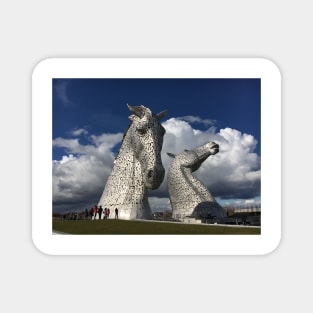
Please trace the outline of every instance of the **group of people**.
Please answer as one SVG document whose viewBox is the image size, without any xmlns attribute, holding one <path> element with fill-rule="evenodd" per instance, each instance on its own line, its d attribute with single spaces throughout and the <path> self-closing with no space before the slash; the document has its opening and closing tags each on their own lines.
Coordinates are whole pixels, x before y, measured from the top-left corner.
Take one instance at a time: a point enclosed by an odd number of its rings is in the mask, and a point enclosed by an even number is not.
<svg viewBox="0 0 313 313">
<path fill-rule="evenodd" d="M 88 209 L 85 209 L 85 219 L 91 219 L 95 220 L 98 214 L 100 221 L 102 218 L 102 213 L 103 215 L 103 219 L 109 219 L 110 217 L 110 209 L 108 208 L 102 208 L 102 205 L 98 206 L 96 205 L 88 211 Z M 118 210 L 119 209 L 115 208 L 115 219 L 118 219 Z"/>
</svg>

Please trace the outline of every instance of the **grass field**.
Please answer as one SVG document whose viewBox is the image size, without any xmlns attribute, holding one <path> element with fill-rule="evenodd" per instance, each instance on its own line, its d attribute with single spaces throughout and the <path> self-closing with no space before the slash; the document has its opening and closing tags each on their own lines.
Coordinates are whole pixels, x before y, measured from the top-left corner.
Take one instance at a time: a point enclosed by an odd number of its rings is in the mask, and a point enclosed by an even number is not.
<svg viewBox="0 0 313 313">
<path fill-rule="evenodd" d="M 124 220 L 78 220 L 69 220 L 69 221 L 58 219 L 53 219 L 53 230 L 70 234 L 92 234 L 103 235 L 107 234 L 122 235 L 156 235 L 160 234 L 165 235 L 175 235 L 182 234 L 189 235 L 193 234 L 224 235 L 258 235 L 262 232 L 260 227 L 215 225 L 197 224 L 174 223 L 155 221 L 144 221 L 134 220 L 130 221 Z"/>
</svg>

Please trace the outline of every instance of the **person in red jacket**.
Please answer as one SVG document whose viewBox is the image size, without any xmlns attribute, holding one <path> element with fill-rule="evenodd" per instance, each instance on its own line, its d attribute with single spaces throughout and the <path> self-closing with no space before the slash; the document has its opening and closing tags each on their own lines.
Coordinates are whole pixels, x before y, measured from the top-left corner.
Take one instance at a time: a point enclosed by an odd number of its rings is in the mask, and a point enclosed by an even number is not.
<svg viewBox="0 0 313 313">
<path fill-rule="evenodd" d="M 93 212 L 94 214 L 94 219 L 95 221 L 96 217 L 98 210 L 97 205 L 95 205 L 94 208 Z"/>
</svg>

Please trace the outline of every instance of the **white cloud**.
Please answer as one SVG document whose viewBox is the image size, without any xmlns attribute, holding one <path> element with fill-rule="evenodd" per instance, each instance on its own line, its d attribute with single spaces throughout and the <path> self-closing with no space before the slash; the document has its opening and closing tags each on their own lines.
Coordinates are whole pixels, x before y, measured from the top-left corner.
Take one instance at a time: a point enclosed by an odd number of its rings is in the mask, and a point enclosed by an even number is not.
<svg viewBox="0 0 313 313">
<path fill-rule="evenodd" d="M 216 124 L 216 120 L 210 119 L 204 119 L 197 116 L 188 115 L 188 116 L 177 117 L 176 119 L 182 120 L 187 122 L 190 123 L 197 123 L 202 124 L 206 126 L 214 125 Z"/>
<path fill-rule="evenodd" d="M 205 184 L 213 195 L 222 199 L 251 199 L 260 195 L 260 181 L 261 177 L 260 166 L 260 160 L 255 151 L 257 143 L 254 137 L 248 134 L 244 134 L 237 130 L 229 128 L 221 129 L 218 133 L 215 127 L 211 127 L 204 131 L 195 129 L 188 123 L 180 119 L 172 118 L 162 124 L 166 130 L 162 152 L 162 160 L 166 173 L 172 160 L 166 152 L 177 154 L 187 149 L 192 149 L 209 141 L 214 141 L 220 145 L 220 152 L 208 158 L 194 174 Z M 91 135 L 89 139 L 91 144 L 85 145 L 80 144 L 77 138 L 72 139 L 56 138 L 53 142 L 54 146 L 64 148 L 67 152 L 60 161 L 53 161 L 53 192 L 54 206 L 64 207 L 64 205 L 84 205 L 97 203 L 113 166 L 114 156 L 112 150 L 122 139 L 123 133 L 116 134 L 103 134 L 99 136 Z M 158 190 L 148 192 L 151 208 L 164 208 L 169 207 L 166 178 Z"/>
<path fill-rule="evenodd" d="M 88 206 L 96 204 L 111 171 L 115 157 L 111 149 L 120 142 L 122 138 L 122 133 L 117 134 L 106 134 L 99 136 L 91 136 L 90 141 L 94 144 L 85 145 L 81 145 L 77 139 L 69 139 L 57 138 L 53 141 L 53 145 L 64 148 L 69 154 L 63 156 L 61 160 L 53 160 L 53 196 L 54 208 L 56 211 L 60 208 L 69 210 L 74 208 L 81 209 L 88 205 Z"/>
<path fill-rule="evenodd" d="M 74 154 L 69 154 L 68 156 L 66 155 L 62 156 L 62 159 L 59 161 L 53 161 L 53 163 L 58 163 L 63 164 L 75 159 L 77 159 L 72 155 Z"/>
<path fill-rule="evenodd" d="M 191 127 L 187 122 L 174 118 L 162 123 L 166 130 L 162 152 L 162 158 L 163 164 L 167 172 L 172 159 L 167 156 L 167 151 L 176 154 L 183 152 L 186 149 L 192 149 L 210 141 L 218 143 L 221 151 L 217 154 L 208 158 L 194 174 L 200 181 L 204 183 L 215 197 L 228 198 L 252 198 L 260 195 L 260 181 L 261 177 L 260 166 L 260 159 L 255 152 L 257 142 L 252 135 L 244 134 L 237 130 L 229 128 L 222 129 L 217 133 L 215 127 L 211 127 L 205 131 L 198 130 Z M 166 177 L 159 190 L 151 193 L 159 195 L 167 194 Z"/>
<path fill-rule="evenodd" d="M 93 135 L 90 136 L 89 140 L 91 144 L 85 145 L 80 144 L 79 139 L 75 138 L 76 139 L 65 139 L 59 137 L 53 140 L 53 146 L 65 149 L 69 153 L 76 154 L 93 156 L 100 159 L 103 157 L 105 158 L 108 155 L 112 154 L 112 148 L 118 144 L 122 140 L 123 134 L 121 133 L 114 134 L 103 134 L 99 136 Z"/>
<path fill-rule="evenodd" d="M 61 162 L 53 161 L 53 198 L 55 202 L 72 199 L 74 203 L 78 200 L 82 200 L 98 193 L 100 189 L 104 187 L 104 178 L 110 174 L 113 161 L 113 158 L 107 155 L 106 160 L 100 160 L 91 155 L 85 156 L 75 157 L 72 156 L 67 158 L 63 157 Z M 67 162 L 63 162 L 65 158 Z"/>
<path fill-rule="evenodd" d="M 78 129 L 71 131 L 71 134 L 76 137 L 77 137 L 81 135 L 87 135 L 88 133 L 88 131 L 84 129 Z"/>
</svg>

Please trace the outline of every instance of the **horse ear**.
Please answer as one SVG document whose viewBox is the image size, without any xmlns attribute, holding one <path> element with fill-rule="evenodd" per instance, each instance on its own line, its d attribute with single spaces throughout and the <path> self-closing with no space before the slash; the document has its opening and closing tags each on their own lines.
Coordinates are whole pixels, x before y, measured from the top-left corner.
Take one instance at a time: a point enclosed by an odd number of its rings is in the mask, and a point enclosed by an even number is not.
<svg viewBox="0 0 313 313">
<path fill-rule="evenodd" d="M 157 114 L 156 115 L 157 119 L 159 120 L 164 117 L 167 113 L 167 110 L 163 110 L 165 111 L 162 111 Z"/>
<path fill-rule="evenodd" d="M 127 103 L 127 105 L 129 109 L 132 113 L 140 118 L 142 118 L 145 114 L 145 107 L 141 106 L 132 106 Z"/>
<path fill-rule="evenodd" d="M 168 156 L 172 158 L 175 158 L 176 155 L 171 153 L 167 153 Z"/>
</svg>

